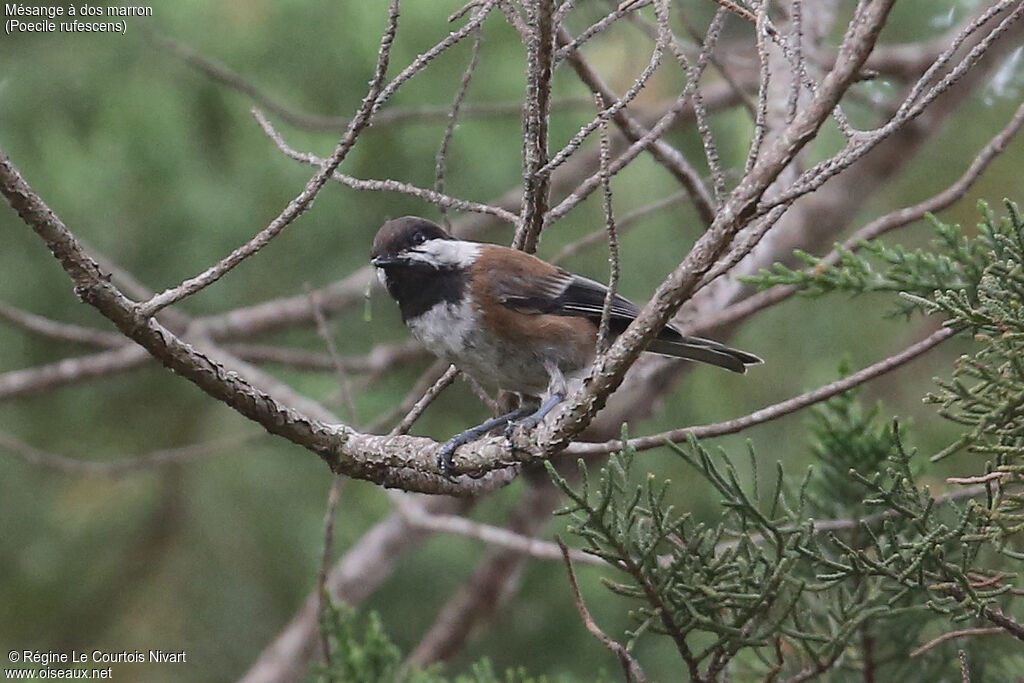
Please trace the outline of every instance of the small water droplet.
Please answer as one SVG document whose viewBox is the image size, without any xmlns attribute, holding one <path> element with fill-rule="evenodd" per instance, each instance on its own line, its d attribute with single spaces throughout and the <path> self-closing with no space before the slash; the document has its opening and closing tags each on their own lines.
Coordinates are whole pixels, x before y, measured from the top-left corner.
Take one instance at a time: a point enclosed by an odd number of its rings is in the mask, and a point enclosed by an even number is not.
<svg viewBox="0 0 1024 683">
<path fill-rule="evenodd" d="M 984 99 L 985 105 L 992 106 L 998 98 L 1010 98 L 1019 99 L 1024 83 L 1024 46 L 1020 46 L 1009 55 L 997 71 L 985 93 Z"/>
<path fill-rule="evenodd" d="M 942 29 L 952 26 L 955 17 L 956 7 L 954 4 L 946 13 L 934 16 L 929 22 L 931 27 Z"/>
<path fill-rule="evenodd" d="M 893 100 L 895 90 L 893 84 L 890 80 L 883 78 L 878 78 L 863 84 L 863 92 L 872 103 L 876 105 L 882 105 Z"/>
</svg>

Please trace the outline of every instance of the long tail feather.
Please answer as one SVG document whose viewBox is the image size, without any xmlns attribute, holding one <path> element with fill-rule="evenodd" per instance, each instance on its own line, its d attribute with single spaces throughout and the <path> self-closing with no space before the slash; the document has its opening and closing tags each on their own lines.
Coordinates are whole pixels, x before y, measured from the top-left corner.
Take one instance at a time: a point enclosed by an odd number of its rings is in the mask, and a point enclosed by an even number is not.
<svg viewBox="0 0 1024 683">
<path fill-rule="evenodd" d="M 763 363 L 762 359 L 752 354 L 725 346 L 713 341 L 695 337 L 682 337 L 678 339 L 656 339 L 648 345 L 647 351 L 680 358 L 702 362 L 742 374 L 746 372 L 748 366 Z"/>
</svg>

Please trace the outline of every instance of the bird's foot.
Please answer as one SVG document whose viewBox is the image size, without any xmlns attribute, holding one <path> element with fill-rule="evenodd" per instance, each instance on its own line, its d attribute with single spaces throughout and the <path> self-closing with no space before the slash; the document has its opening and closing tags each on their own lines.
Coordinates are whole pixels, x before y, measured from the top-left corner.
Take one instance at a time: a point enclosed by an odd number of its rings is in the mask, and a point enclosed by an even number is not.
<svg viewBox="0 0 1024 683">
<path fill-rule="evenodd" d="M 514 436 L 516 432 L 521 430 L 525 432 L 534 430 L 543 420 L 560 402 L 564 400 L 564 394 L 560 393 L 554 393 L 533 413 L 518 421 L 514 422 L 510 421 L 507 425 L 505 431 L 505 436 L 514 447 L 515 445 Z"/>
<path fill-rule="evenodd" d="M 442 476 L 449 480 L 454 480 L 453 469 L 454 469 L 453 458 L 456 449 L 468 441 L 468 439 L 463 439 L 465 432 L 449 439 L 442 447 L 437 456 L 437 463 Z"/>
<path fill-rule="evenodd" d="M 515 419 L 523 415 L 526 411 L 521 408 L 505 415 L 491 419 L 478 426 L 456 435 L 449 439 L 438 452 L 437 459 L 438 469 L 446 479 L 454 480 L 454 469 L 453 458 L 456 450 L 463 445 L 478 440 L 492 430 L 505 424 L 513 424 Z"/>
</svg>

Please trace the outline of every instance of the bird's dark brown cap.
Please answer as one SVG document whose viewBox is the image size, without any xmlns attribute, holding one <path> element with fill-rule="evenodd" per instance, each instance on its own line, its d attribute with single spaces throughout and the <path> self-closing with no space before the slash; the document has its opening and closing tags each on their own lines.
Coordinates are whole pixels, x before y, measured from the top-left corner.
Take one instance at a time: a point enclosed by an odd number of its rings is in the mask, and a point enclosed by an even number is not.
<svg viewBox="0 0 1024 683">
<path fill-rule="evenodd" d="M 384 256 L 392 256 L 401 252 L 408 248 L 431 239 L 453 239 L 450 235 L 438 225 L 424 218 L 413 216 L 405 216 L 385 222 L 378 231 L 374 239 L 370 257 L 373 259 Z"/>
</svg>

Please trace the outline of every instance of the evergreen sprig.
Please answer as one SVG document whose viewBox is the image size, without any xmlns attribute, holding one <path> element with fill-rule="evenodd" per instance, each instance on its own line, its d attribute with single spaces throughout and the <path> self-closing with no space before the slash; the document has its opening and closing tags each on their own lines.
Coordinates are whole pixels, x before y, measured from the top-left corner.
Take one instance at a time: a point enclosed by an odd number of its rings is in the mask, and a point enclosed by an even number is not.
<svg viewBox="0 0 1024 683">
<path fill-rule="evenodd" d="M 1006 202 L 1010 216 L 998 221 L 986 203 L 979 204 L 983 217 L 974 236 L 968 236 L 959 225 L 947 224 L 930 215 L 928 219 L 935 232 L 932 248 L 911 250 L 899 245 L 889 245 L 879 240 L 859 242 L 857 252 L 836 244 L 837 263 L 799 251 L 794 254 L 808 267 L 794 270 L 782 264 L 775 264 L 772 270 L 762 270 L 759 275 L 746 277 L 744 281 L 763 289 L 779 285 L 795 286 L 806 296 L 818 297 L 838 291 L 856 295 L 871 292 L 889 292 L 907 295 L 896 301 L 896 313 L 905 315 L 934 309 L 930 299 L 940 293 L 953 293 L 963 304 L 970 306 L 979 301 L 981 280 L 996 262 L 1019 262 L 1024 239 L 1016 207 L 1011 202 Z"/>
<path fill-rule="evenodd" d="M 636 628 L 631 634 L 631 643 L 643 633 L 654 632 L 672 637 L 694 680 L 714 680 L 741 648 L 769 646 L 780 624 L 794 606 L 802 586 L 787 580 L 795 555 L 793 538 L 807 531 L 780 532 L 781 522 L 763 515 L 738 481 L 738 476 L 731 464 L 720 468 L 700 447 L 684 456 L 726 496 L 726 515 L 735 527 L 724 524 L 712 526 L 695 522 L 689 514 L 678 514 L 665 501 L 670 484 L 649 477 L 634 485 L 629 476 L 636 453 L 629 449 L 612 456 L 593 485 L 584 463 L 580 461 L 581 484 L 575 488 L 549 466 L 553 479 L 569 498 L 569 504 L 558 512 L 571 516 L 570 531 L 585 540 L 585 550 L 601 557 L 624 572 L 626 583 L 606 582 L 611 590 L 636 601 Z M 750 533 L 770 534 L 775 544 L 751 541 Z M 729 538 L 740 539 L 730 545 Z"/>
<path fill-rule="evenodd" d="M 969 329 L 979 343 L 977 352 L 958 358 L 951 379 L 938 381 L 941 390 L 926 396 L 925 400 L 938 405 L 939 414 L 969 428 L 961 438 L 939 456 L 945 455 L 963 446 L 993 457 L 989 469 L 1006 472 L 1006 483 L 1012 484 L 1019 479 L 1024 453 L 1024 264 L 1024 223 L 1016 206 L 1007 202 L 1007 216 L 997 219 L 987 210 L 981 227 L 990 245 L 989 260 L 981 270 L 974 297 L 949 289 L 937 293 L 928 300 L 929 310 L 945 314 L 952 324 Z M 1003 486 L 1004 504 L 1000 508 L 1007 516 L 1000 519 L 1000 523 L 1011 522 L 1011 528 L 1016 528 L 1020 498 L 1016 495 L 1008 497 L 1010 486 Z"/>
<path fill-rule="evenodd" d="M 571 517 L 570 531 L 583 540 L 584 550 L 602 557 L 621 572 L 625 580 L 605 582 L 612 591 L 634 600 L 636 627 L 629 634 L 629 645 L 648 632 L 672 638 L 694 681 L 717 681 L 727 667 L 751 672 L 751 679 L 785 675 L 801 681 L 825 673 L 862 677 L 865 670 L 884 671 L 888 679 L 939 677 L 948 660 L 910 661 L 907 655 L 933 631 L 994 622 L 1013 593 L 1015 574 L 998 556 L 1006 550 L 1008 530 L 993 534 L 991 518 L 998 502 L 962 504 L 936 500 L 924 484 L 899 424 L 881 419 L 881 407 L 863 408 L 852 393 L 831 399 L 816 410 L 808 430 L 817 465 L 799 480 L 782 476 L 780 465 L 768 495 L 762 498 L 755 480 L 745 484 L 727 453 L 712 453 L 696 442 L 671 447 L 721 496 L 722 516 L 717 524 L 700 523 L 666 503 L 670 483 L 649 475 L 636 483 L 631 476 L 636 453 L 629 449 L 612 456 L 595 478 L 580 461 L 581 483 L 575 487 L 550 468 L 553 479 L 570 500 L 560 512 Z M 843 525 L 817 525 L 818 515 L 842 516 Z"/>
<path fill-rule="evenodd" d="M 345 605 L 336 605 L 325 595 L 326 604 L 321 616 L 322 632 L 327 636 L 330 649 L 329 661 L 312 665 L 310 677 L 311 683 L 568 683 L 565 678 L 532 677 L 522 667 L 506 670 L 503 675 L 496 672 L 491 662 L 485 658 L 471 665 L 469 673 L 449 677 L 442 674 L 440 664 L 425 669 L 405 665 L 402 653 L 386 633 L 380 616 L 374 611 L 366 616 L 364 625 L 360 626 L 360 616 L 355 609 Z M 606 680 L 603 673 L 594 679 L 600 682 Z"/>
</svg>

